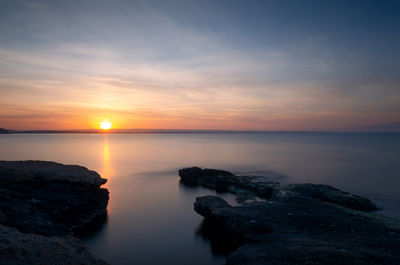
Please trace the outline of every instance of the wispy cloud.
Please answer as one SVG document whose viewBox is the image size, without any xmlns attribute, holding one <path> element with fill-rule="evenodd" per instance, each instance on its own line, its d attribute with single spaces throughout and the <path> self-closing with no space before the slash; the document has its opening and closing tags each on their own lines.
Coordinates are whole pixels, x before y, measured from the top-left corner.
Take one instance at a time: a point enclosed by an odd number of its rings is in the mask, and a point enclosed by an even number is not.
<svg viewBox="0 0 400 265">
<path fill-rule="evenodd" d="M 245 33 L 231 28 L 228 21 L 213 28 L 201 27 L 192 21 L 185 24 L 165 10 L 144 2 L 116 3 L 83 1 L 80 5 L 48 1 L 17 1 L 9 2 L 0 24 L 0 39 L 4 41 L 0 46 L 0 83 L 1 99 L 0 120 L 4 127 L 40 127 L 51 124 L 52 116 L 59 127 L 92 127 L 103 116 L 112 116 L 122 127 L 197 128 L 230 129 L 319 129 L 339 128 L 352 123 L 361 125 L 383 119 L 389 122 L 400 120 L 399 71 L 394 60 L 382 61 L 375 55 L 370 58 L 361 52 L 346 49 L 336 50 L 329 35 L 313 34 L 296 39 L 296 43 L 284 42 L 281 46 L 253 40 L 254 32 Z M 233 41 L 232 32 L 239 34 L 240 43 Z M 271 29 L 271 35 L 264 38 L 279 39 Z M 260 28 L 269 24 L 259 24 Z M 221 30 L 222 25 L 227 31 Z"/>
</svg>

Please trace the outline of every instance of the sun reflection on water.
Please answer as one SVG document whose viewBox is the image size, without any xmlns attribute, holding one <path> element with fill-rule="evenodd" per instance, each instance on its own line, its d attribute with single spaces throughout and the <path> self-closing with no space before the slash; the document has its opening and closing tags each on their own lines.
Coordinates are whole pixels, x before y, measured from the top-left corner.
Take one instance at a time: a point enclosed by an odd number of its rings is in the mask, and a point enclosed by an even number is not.
<svg viewBox="0 0 400 265">
<path fill-rule="evenodd" d="M 107 182 L 101 187 L 106 188 L 110 191 L 110 182 L 114 173 L 114 171 L 110 157 L 109 138 L 108 140 L 109 136 L 108 135 L 104 135 L 102 151 L 102 165 L 100 171 L 100 173 L 101 177 L 107 179 Z M 112 204 L 111 195 L 109 201 L 107 209 L 108 213 L 109 216 L 111 212 L 113 207 Z"/>
<path fill-rule="evenodd" d="M 108 179 L 108 182 L 105 184 L 106 188 L 109 184 L 109 182 L 113 174 L 113 169 L 111 161 L 110 156 L 109 142 L 108 135 L 106 135 L 104 136 L 103 145 L 103 159 L 101 171 L 101 176 L 104 178 Z"/>
</svg>

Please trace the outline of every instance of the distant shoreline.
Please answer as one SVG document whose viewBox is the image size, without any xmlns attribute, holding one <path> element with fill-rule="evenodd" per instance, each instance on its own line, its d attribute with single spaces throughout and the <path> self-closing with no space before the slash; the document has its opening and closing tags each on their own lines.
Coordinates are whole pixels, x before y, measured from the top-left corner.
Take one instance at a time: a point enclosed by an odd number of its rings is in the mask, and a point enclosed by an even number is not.
<svg viewBox="0 0 400 265">
<path fill-rule="evenodd" d="M 177 134 L 181 133 L 190 134 L 190 133 L 197 134 L 218 134 L 222 133 L 237 134 L 245 133 L 254 134 L 263 134 L 269 133 L 273 134 L 278 133 L 290 134 L 301 133 L 308 134 L 312 133 L 325 134 L 400 134 L 400 132 L 394 131 L 351 131 L 263 131 L 241 130 L 191 130 L 169 129 L 118 129 L 105 131 L 98 129 L 74 130 L 5 130 L 5 129 L 0 132 L 0 134 Z"/>
</svg>

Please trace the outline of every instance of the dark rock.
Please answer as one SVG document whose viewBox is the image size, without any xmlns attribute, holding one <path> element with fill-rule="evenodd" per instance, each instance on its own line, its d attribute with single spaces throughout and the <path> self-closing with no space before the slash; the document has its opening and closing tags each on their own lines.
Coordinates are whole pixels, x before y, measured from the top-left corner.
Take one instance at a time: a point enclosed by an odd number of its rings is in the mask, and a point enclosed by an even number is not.
<svg viewBox="0 0 400 265">
<path fill-rule="evenodd" d="M 78 239 L 71 236 L 73 229 L 85 227 L 93 222 L 91 221 L 107 215 L 108 190 L 99 187 L 107 181 L 101 178 L 97 173 L 80 166 L 64 165 L 52 162 L 38 161 L 0 161 L 0 265 L 11 264 L 17 265 L 28 264 L 38 265 L 59 264 L 105 265 L 106 263 L 93 257 Z"/>
<path fill-rule="evenodd" d="M 273 196 L 273 189 L 280 184 L 276 182 L 271 182 L 260 176 L 237 176 L 227 171 L 212 169 L 203 169 L 196 167 L 186 168 L 179 170 L 179 175 L 181 178 L 181 182 L 189 186 L 201 186 L 217 190 L 218 191 L 228 191 L 234 193 L 239 193 L 243 191 L 251 192 L 248 196 L 255 195 L 264 198 L 269 198 Z"/>
<path fill-rule="evenodd" d="M 366 211 L 370 211 L 377 210 L 377 207 L 367 198 L 345 192 L 336 188 L 332 187 L 328 185 L 304 184 L 294 184 L 285 186 L 281 190 L 286 192 L 289 191 L 294 192 L 300 195 L 313 198 L 324 202 L 328 202 L 340 205 L 344 207 L 359 210 Z"/>
<path fill-rule="evenodd" d="M 97 259 L 89 253 L 83 244 L 77 239 L 71 236 L 61 237 L 46 237 L 41 235 L 33 234 L 21 233 L 15 229 L 0 225 L 0 265 L 51 265 L 55 264 L 60 265 L 69 265 L 73 264 L 90 265 L 107 265 L 104 261 Z"/>
<path fill-rule="evenodd" d="M 192 186 L 207 185 L 213 188 L 216 188 L 217 182 L 219 178 L 223 178 L 228 176 L 234 176 L 230 172 L 222 170 L 210 169 L 202 169 L 197 167 L 193 167 L 191 168 L 187 168 L 179 170 L 179 174 L 181 177 L 182 182 L 187 185 Z"/>
<path fill-rule="evenodd" d="M 206 197 L 201 197 L 201 201 L 196 199 L 194 206 L 195 211 L 201 215 L 207 218 L 210 218 L 215 215 L 211 212 L 211 210 L 215 209 L 219 211 L 223 211 L 225 208 L 230 209 L 231 207 L 225 200 L 219 197 L 211 196 L 204 196 Z"/>
<path fill-rule="evenodd" d="M 197 198 L 194 206 L 196 211 L 203 216 L 216 227 L 224 232 L 237 249 L 228 256 L 227 263 L 231 265 L 246 264 L 374 264 L 400 264 L 400 225 L 394 220 L 373 214 L 350 210 L 334 204 L 322 202 L 313 198 L 295 195 L 297 196 L 289 196 L 275 197 L 265 201 L 248 204 L 243 206 L 233 207 L 220 198 L 213 196 L 208 196 Z"/>
<path fill-rule="evenodd" d="M 199 168 L 180 169 L 180 174 L 183 184 L 188 180 L 191 185 L 197 185 L 217 189 L 224 186 L 229 191 L 240 195 L 246 192 L 254 193 L 265 200 L 248 203 L 233 207 L 220 197 L 212 196 L 199 197 L 194 204 L 195 211 L 206 218 L 204 222 L 209 230 L 219 231 L 229 242 L 231 252 L 227 260 L 228 265 L 295 264 L 400 264 L 400 221 L 395 219 L 369 212 L 378 209 L 369 199 L 356 195 L 351 194 L 327 185 L 303 184 L 296 184 L 281 186 L 277 183 L 272 183 L 263 177 L 243 176 L 236 176 L 226 171 L 222 174 L 218 173 L 207 173 Z M 216 170 L 207 172 L 222 172 Z M 270 189 L 265 194 L 261 192 Z"/>
<path fill-rule="evenodd" d="M 204 219 L 199 226 L 196 231 L 196 235 L 200 237 L 204 240 L 211 243 L 211 250 L 214 255 L 221 255 L 226 256 L 230 253 L 236 249 L 233 241 L 228 234 L 226 234 L 224 230 L 217 226 L 213 222 L 208 219 Z"/>
<path fill-rule="evenodd" d="M 98 174 L 83 167 L 58 164 L 53 162 L 37 161 L 0 161 L 0 213 L 0 224 L 16 228 L 21 232 L 42 234 L 47 236 L 72 234 L 73 229 L 81 227 L 88 224 L 97 217 L 107 215 L 108 190 L 99 187 L 107 181 L 101 178 Z"/>
<path fill-rule="evenodd" d="M 0 134 L 9 134 L 10 132 L 8 130 L 1 128 L 0 129 Z"/>
<path fill-rule="evenodd" d="M 76 165 L 64 165 L 59 163 L 47 161 L 37 161 L 30 160 L 26 161 L 0 161 L 0 181 L 18 182 L 35 181 L 56 181 L 68 183 L 74 183 L 82 185 L 98 187 L 107 182 L 107 180 L 100 177 L 100 176 L 97 172 L 89 170 L 84 167 Z"/>
<path fill-rule="evenodd" d="M 238 201 L 242 203 L 253 196 L 257 196 L 264 199 L 268 199 L 272 197 L 287 196 L 291 194 L 295 196 L 301 196 L 308 197 L 322 201 L 340 205 L 347 208 L 365 211 L 371 211 L 379 209 L 367 198 L 363 197 L 346 192 L 327 185 L 305 184 L 294 184 L 283 186 L 276 182 L 271 182 L 267 178 L 260 176 L 238 176 L 224 170 L 206 169 L 201 169 L 197 167 L 192 167 L 179 170 L 179 174 L 181 178 L 182 183 L 192 186 L 201 186 L 221 191 L 227 191 L 233 193 L 238 194 Z"/>
</svg>

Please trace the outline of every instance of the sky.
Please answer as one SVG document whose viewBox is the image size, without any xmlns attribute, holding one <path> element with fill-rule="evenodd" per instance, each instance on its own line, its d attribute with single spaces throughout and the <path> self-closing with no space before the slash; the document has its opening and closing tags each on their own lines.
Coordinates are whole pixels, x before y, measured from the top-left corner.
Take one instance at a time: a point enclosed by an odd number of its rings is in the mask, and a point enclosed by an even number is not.
<svg viewBox="0 0 400 265">
<path fill-rule="evenodd" d="M 278 0 L 274 1 L 224 1 L 220 0 L 184 1 L 126 1 L 120 0 L 40 1 L 0 0 L 0 127 L 11 129 L 83 129 L 98 128 L 100 122 L 106 119 L 113 123 L 113 128 L 245 130 L 306 130 L 339 131 L 379 124 L 398 124 L 400 120 L 400 1 L 335 1 Z"/>
</svg>

